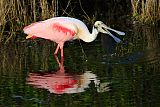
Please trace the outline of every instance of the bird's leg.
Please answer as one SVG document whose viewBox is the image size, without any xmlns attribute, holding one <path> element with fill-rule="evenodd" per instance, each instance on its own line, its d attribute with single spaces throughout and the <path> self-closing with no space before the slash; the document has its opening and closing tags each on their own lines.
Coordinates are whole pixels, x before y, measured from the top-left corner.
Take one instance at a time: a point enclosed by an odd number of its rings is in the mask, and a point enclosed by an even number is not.
<svg viewBox="0 0 160 107">
<path fill-rule="evenodd" d="M 64 56 L 63 49 L 64 43 L 62 42 L 63 43 L 59 43 L 60 48 L 61 52 L 61 60 L 63 61 L 64 60 Z"/>
<path fill-rule="evenodd" d="M 63 47 L 59 49 L 61 49 L 61 61 L 65 60 L 64 59 Z"/>
<path fill-rule="evenodd" d="M 64 60 L 61 59 L 61 62 L 60 62 L 58 57 L 57 56 L 56 54 L 55 57 L 59 66 L 59 71 L 58 69 L 59 73 L 64 73 L 65 71 L 63 63 L 64 63 Z"/>
<path fill-rule="evenodd" d="M 62 60 L 62 58 L 60 63 L 59 58 L 55 55 L 56 60 L 59 66 L 59 67 L 64 66 L 63 63 L 64 65 L 64 60 Z"/>
<path fill-rule="evenodd" d="M 64 57 L 63 50 L 64 42 L 59 42 L 61 43 L 58 43 L 57 47 L 54 53 L 55 55 L 58 53 L 59 47 L 61 51 L 61 58 L 62 62 L 64 59 L 63 55 Z"/>
<path fill-rule="evenodd" d="M 56 55 L 57 54 L 60 47 L 59 44 L 58 44 L 56 49 L 54 53 Z"/>
</svg>

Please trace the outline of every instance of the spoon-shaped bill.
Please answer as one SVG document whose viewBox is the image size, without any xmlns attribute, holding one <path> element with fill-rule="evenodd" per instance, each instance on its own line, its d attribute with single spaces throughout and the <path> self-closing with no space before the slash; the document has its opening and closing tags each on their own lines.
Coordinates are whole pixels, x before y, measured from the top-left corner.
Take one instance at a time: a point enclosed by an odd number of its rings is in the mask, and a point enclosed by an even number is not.
<svg viewBox="0 0 160 107">
<path fill-rule="evenodd" d="M 125 35 L 125 33 L 111 28 L 107 26 L 106 27 L 107 29 L 112 31 L 120 35 Z"/>
<path fill-rule="evenodd" d="M 108 31 L 106 32 L 118 43 L 122 42 L 121 41 L 121 40 L 112 34 Z"/>
</svg>

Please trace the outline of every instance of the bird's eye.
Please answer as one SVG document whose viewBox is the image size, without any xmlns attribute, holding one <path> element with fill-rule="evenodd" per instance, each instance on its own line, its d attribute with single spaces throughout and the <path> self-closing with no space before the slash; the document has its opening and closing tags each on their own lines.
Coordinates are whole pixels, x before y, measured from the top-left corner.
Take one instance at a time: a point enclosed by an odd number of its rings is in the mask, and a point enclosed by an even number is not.
<svg viewBox="0 0 160 107">
<path fill-rule="evenodd" d="M 98 23 L 97 25 L 99 26 L 103 24 L 104 23 Z"/>
</svg>

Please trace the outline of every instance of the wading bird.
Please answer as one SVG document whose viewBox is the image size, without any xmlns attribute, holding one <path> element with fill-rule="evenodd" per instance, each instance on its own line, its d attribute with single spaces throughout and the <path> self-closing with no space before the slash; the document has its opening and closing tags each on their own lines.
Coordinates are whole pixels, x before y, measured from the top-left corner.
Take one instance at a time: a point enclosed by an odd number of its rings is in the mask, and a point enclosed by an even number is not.
<svg viewBox="0 0 160 107">
<path fill-rule="evenodd" d="M 55 71 L 50 72 L 50 70 L 47 74 L 47 72 L 35 73 L 35 71 L 31 73 L 27 76 L 27 84 L 28 84 L 35 87 L 33 88 L 39 88 L 46 89 L 51 93 L 59 94 L 70 93 L 78 93 L 83 92 L 88 88 L 90 87 L 90 84 L 94 82 L 96 88 L 98 92 L 101 92 L 101 85 L 100 80 L 97 79 L 97 76 L 90 71 L 86 71 L 83 73 L 78 73 L 78 74 L 73 71 L 67 69 L 66 71 L 63 64 L 64 62 L 64 60 L 59 61 L 58 57 L 56 55 L 55 57 L 59 65 L 59 68 Z M 108 82 L 106 86 L 105 84 L 105 89 L 102 87 L 105 91 L 109 91 L 109 87 L 108 84 L 109 84 Z"/>
<path fill-rule="evenodd" d="M 62 60 L 64 55 L 63 52 L 63 47 L 65 42 L 71 40 L 80 39 L 84 41 L 85 42 L 91 42 L 95 40 L 99 32 L 103 33 L 108 34 L 117 42 L 120 42 L 121 40 L 110 33 L 109 30 L 113 31 L 120 35 L 125 35 L 125 33 L 120 31 L 115 30 L 107 26 L 101 21 L 96 21 L 94 25 L 93 26 L 92 33 L 90 33 L 86 25 L 81 21 L 77 19 L 68 17 L 54 17 L 47 20 L 37 22 L 33 23 L 32 24 L 27 26 L 23 29 L 25 34 L 29 34 L 28 35 L 26 38 L 26 39 L 31 38 L 41 38 L 48 39 L 57 43 L 57 47 L 54 53 L 55 55 L 58 53 L 59 47 L 61 51 L 61 58 Z"/>
</svg>

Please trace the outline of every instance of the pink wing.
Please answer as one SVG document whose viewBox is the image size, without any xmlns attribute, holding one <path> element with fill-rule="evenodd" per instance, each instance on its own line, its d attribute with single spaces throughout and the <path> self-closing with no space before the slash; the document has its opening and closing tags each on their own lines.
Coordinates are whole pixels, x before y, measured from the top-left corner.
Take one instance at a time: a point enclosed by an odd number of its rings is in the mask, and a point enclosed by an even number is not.
<svg viewBox="0 0 160 107">
<path fill-rule="evenodd" d="M 34 73 L 30 73 L 28 78 L 27 79 L 27 84 L 29 84 L 37 88 L 41 88 L 48 89 L 51 93 L 62 94 L 66 92 L 68 88 L 69 89 L 72 89 L 77 88 L 78 80 L 75 79 L 69 76 L 62 76 L 54 74 L 39 75 L 39 74 Z"/>
<path fill-rule="evenodd" d="M 57 42 L 62 42 L 62 41 L 64 42 L 74 38 L 74 36 L 76 32 L 75 32 L 73 23 L 63 23 L 55 22 L 43 21 L 39 21 L 41 22 L 37 22 L 25 27 L 23 30 L 24 30 L 24 33 L 32 35 L 38 37 L 51 40 L 56 42 L 59 43 Z"/>
</svg>

